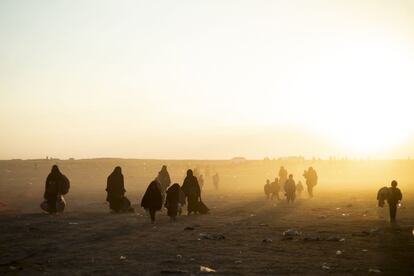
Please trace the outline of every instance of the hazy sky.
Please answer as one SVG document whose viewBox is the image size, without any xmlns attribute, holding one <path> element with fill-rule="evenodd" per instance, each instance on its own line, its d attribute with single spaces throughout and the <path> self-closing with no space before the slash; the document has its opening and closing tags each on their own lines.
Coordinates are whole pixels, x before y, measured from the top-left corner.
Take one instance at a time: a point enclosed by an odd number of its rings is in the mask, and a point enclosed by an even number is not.
<svg viewBox="0 0 414 276">
<path fill-rule="evenodd" d="M 35 1 L 1 0 L 0 8 L 0 159 L 16 158 L 61 157 L 207 158 L 213 159 L 243 156 L 250 158 L 287 155 L 324 156 L 332 155 L 398 157 L 414 156 L 414 1 L 364 1 L 294 0 L 278 1 L 114 1 Z"/>
</svg>

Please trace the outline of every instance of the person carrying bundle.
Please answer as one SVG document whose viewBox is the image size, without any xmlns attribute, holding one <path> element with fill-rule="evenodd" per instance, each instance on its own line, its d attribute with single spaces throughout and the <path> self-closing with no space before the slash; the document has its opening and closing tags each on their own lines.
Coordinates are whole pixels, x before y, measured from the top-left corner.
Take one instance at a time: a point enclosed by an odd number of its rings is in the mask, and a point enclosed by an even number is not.
<svg viewBox="0 0 414 276">
<path fill-rule="evenodd" d="M 166 191 L 167 196 L 166 197 L 165 207 L 166 207 L 168 211 L 167 214 L 171 219 L 171 221 L 175 221 L 178 214 L 181 213 L 181 209 L 184 204 L 185 206 L 185 196 L 180 187 L 179 184 L 175 183 Z"/>
<path fill-rule="evenodd" d="M 131 207 L 131 203 L 125 195 L 124 179 L 121 167 L 117 166 L 112 173 L 108 176 L 107 181 L 107 185 L 106 189 L 107 193 L 107 198 L 105 199 L 109 202 L 111 210 L 117 213 L 124 212 L 132 212 L 133 208 Z"/>
<path fill-rule="evenodd" d="M 45 185 L 45 189 L 44 196 L 45 201 L 41 204 L 41 208 L 45 211 L 51 214 L 58 212 L 63 212 L 66 205 L 63 195 L 67 194 L 69 190 L 70 186 L 70 182 L 68 178 L 60 172 L 58 165 L 53 165 L 51 171 L 47 177 Z"/>
<path fill-rule="evenodd" d="M 163 200 L 161 191 L 160 191 L 158 182 L 154 179 L 149 185 L 141 201 L 141 205 L 144 209 L 148 211 L 150 215 L 151 223 L 155 223 L 155 217 L 156 211 L 160 211 L 162 207 L 162 204 Z"/>
</svg>

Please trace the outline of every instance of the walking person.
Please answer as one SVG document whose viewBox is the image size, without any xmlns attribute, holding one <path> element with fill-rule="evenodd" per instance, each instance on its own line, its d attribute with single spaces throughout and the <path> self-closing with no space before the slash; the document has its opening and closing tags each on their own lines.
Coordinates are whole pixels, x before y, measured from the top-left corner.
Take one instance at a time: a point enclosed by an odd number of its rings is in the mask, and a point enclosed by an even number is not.
<svg viewBox="0 0 414 276">
<path fill-rule="evenodd" d="M 293 203 L 294 199 L 295 201 L 296 193 L 296 185 L 292 174 L 290 174 L 288 179 L 285 183 L 284 188 L 285 189 L 285 193 L 287 200 L 288 203 Z"/>
<path fill-rule="evenodd" d="M 174 183 L 166 192 L 167 196 L 166 197 L 165 207 L 166 207 L 168 211 L 167 214 L 170 218 L 172 222 L 175 221 L 177 216 L 181 211 L 182 206 L 185 205 L 185 196 L 181 189 L 181 188 L 178 183 Z"/>
<path fill-rule="evenodd" d="M 187 199 L 187 204 L 188 216 L 192 213 L 197 213 L 198 211 L 199 203 L 201 200 L 201 191 L 197 178 L 193 175 L 193 171 L 191 169 L 187 170 L 187 175 L 185 179 L 181 188 L 185 195 Z"/>
<path fill-rule="evenodd" d="M 162 197 L 161 191 L 160 191 L 158 182 L 154 179 L 149 185 L 141 201 L 141 205 L 144 209 L 148 211 L 150 215 L 151 223 L 155 223 L 155 217 L 156 211 L 157 211 L 161 210 L 163 198 Z"/>
<path fill-rule="evenodd" d="M 278 200 L 280 200 L 279 194 L 280 190 L 279 178 L 275 178 L 274 182 L 273 182 L 269 185 L 271 185 L 271 198 L 273 201 L 274 197 Z"/>
<path fill-rule="evenodd" d="M 397 186 L 398 184 L 396 180 L 391 181 L 391 186 L 392 187 L 388 188 L 387 201 L 389 206 L 390 218 L 391 223 L 395 223 L 396 222 L 396 218 L 397 208 L 399 203 L 402 199 L 402 194 L 400 190 Z"/>
<path fill-rule="evenodd" d="M 117 213 L 122 212 L 131 212 L 134 210 L 131 207 L 130 201 L 125 197 L 124 177 L 122 173 L 122 170 L 120 166 L 117 166 L 112 173 L 108 176 L 107 181 L 107 186 L 106 188 L 107 196 L 106 200 L 109 202 L 109 206 L 112 211 Z"/>
<path fill-rule="evenodd" d="M 63 195 L 67 194 L 69 190 L 70 186 L 70 182 L 68 178 L 60 172 L 58 165 L 53 165 L 51 171 L 47 177 L 45 185 L 44 197 L 45 201 L 41 204 L 41 208 L 51 214 L 58 212 L 63 212 L 66 204 Z"/>
</svg>

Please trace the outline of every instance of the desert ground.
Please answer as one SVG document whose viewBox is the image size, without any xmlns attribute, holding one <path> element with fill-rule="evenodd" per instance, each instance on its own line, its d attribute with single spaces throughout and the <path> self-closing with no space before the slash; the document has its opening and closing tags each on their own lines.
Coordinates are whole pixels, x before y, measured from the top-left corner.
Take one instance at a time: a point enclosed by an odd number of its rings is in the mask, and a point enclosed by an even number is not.
<svg viewBox="0 0 414 276">
<path fill-rule="evenodd" d="M 127 275 L 202 274 L 201 266 L 213 269 L 217 275 L 365 275 L 369 273 L 389 275 L 414 275 L 414 198 L 412 178 L 414 163 L 410 161 L 374 161 L 268 160 L 239 162 L 225 161 L 182 161 L 99 159 L 86 160 L 20 160 L 0 161 L 0 274 L 5 275 Z M 156 175 L 162 164 L 167 164 L 173 181 L 181 184 L 187 168 L 198 167 L 203 174 L 209 166 L 211 173 L 218 170 L 221 179 L 219 191 L 215 190 L 207 177 L 203 191 L 203 201 L 212 209 L 208 215 L 181 215 L 175 223 L 170 222 L 165 210 L 158 213 L 156 223 L 152 226 L 145 211 L 138 205 L 147 185 Z M 262 192 L 265 179 L 275 177 L 280 165 L 284 165 L 300 181 L 302 171 L 312 164 L 319 173 L 319 182 L 313 199 L 307 198 L 306 191 L 290 206 L 285 201 L 267 200 Z M 39 209 L 45 180 L 51 166 L 56 163 L 71 181 L 71 190 L 66 197 L 67 207 L 64 213 L 56 215 L 45 214 Z M 111 214 L 105 199 L 106 178 L 116 165 L 122 165 L 128 197 L 135 207 L 135 213 Z M 398 224 L 393 226 L 388 222 L 387 209 L 377 208 L 376 191 L 395 176 L 404 195 L 402 205 L 398 211 Z"/>
</svg>

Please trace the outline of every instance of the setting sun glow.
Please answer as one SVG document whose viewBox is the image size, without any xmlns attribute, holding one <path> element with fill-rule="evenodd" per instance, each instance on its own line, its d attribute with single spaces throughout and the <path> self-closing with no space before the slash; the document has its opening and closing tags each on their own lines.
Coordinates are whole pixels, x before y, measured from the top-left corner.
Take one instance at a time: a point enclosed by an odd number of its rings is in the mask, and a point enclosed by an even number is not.
<svg viewBox="0 0 414 276">
<path fill-rule="evenodd" d="M 0 5 L 0 34 L 3 39 L 0 48 L 0 125 L 2 130 L 0 158 L 31 158 L 49 155 L 63 158 L 76 157 L 206 158 L 210 159 L 243 156 L 250 158 L 293 155 L 404 158 L 414 154 L 414 125 L 410 121 L 414 116 L 413 102 L 414 80 L 414 8 L 411 1 L 269 1 L 206 2 L 198 1 L 170 2 L 116 1 L 55 2 L 38 1 L 21 5 L 16 1 L 2 1 Z"/>
</svg>

